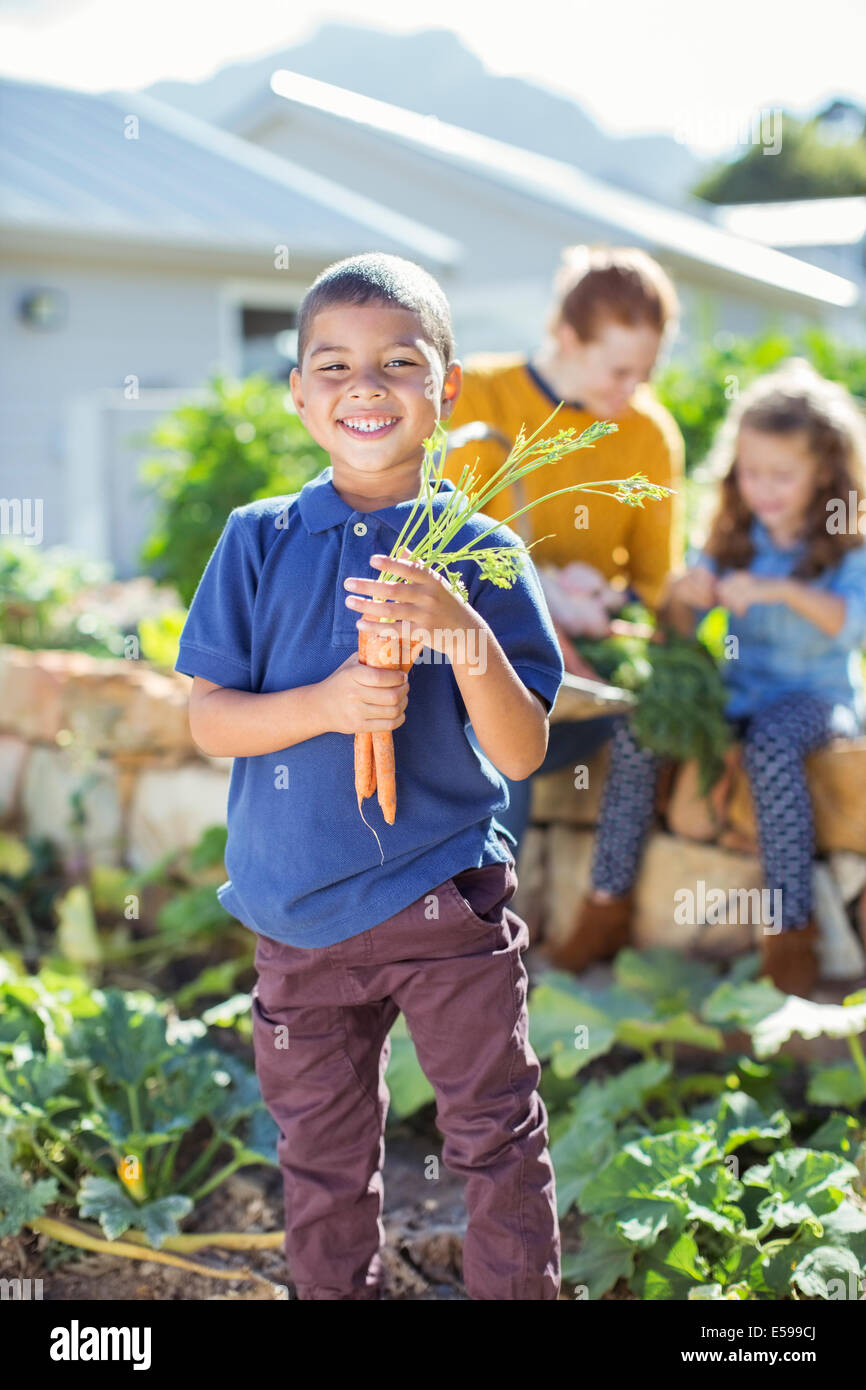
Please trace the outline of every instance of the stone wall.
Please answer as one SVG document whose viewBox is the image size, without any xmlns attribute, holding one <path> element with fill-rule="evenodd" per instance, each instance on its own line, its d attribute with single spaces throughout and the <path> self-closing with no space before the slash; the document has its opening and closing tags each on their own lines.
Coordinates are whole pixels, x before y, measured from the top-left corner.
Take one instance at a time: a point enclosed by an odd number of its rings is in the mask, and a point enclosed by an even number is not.
<svg viewBox="0 0 866 1390">
<path fill-rule="evenodd" d="M 74 873 L 85 855 L 89 862 L 145 869 L 167 852 L 194 844 L 207 826 L 224 823 L 232 759 L 208 758 L 193 745 L 188 722 L 189 678 L 173 672 L 163 673 L 135 660 L 97 658 L 68 651 L 35 651 L 0 645 L 0 816 L 7 827 L 54 841 L 68 870 Z"/>
</svg>

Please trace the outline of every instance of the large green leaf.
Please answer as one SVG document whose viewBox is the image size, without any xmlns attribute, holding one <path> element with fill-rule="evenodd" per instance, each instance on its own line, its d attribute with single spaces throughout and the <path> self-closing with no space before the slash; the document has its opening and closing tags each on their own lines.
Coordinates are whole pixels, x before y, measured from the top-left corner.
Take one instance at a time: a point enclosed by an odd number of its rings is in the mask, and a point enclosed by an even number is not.
<svg viewBox="0 0 866 1390">
<path fill-rule="evenodd" d="M 841 1284 L 845 1288 L 856 1287 L 861 1273 L 860 1262 L 851 1250 L 832 1245 L 820 1245 L 807 1253 L 793 1271 L 792 1281 L 807 1297 L 828 1299 L 836 1295 Z"/>
<path fill-rule="evenodd" d="M 842 1105 L 856 1111 L 866 1100 L 866 1083 L 853 1062 L 830 1067 L 813 1067 L 807 1090 L 807 1099 L 814 1104 L 826 1106 Z"/>
<path fill-rule="evenodd" d="M 739 1028 L 749 1030 L 762 1019 L 778 1010 L 786 1000 L 786 996 L 766 980 L 734 982 L 726 979 L 703 1002 L 699 1009 L 700 1017 L 707 1022 L 731 1029 Z"/>
<path fill-rule="evenodd" d="M 562 1278 L 570 1283 L 586 1286 L 590 1300 L 597 1299 L 614 1286 L 620 1277 L 630 1277 L 634 1267 L 634 1251 L 629 1245 L 608 1230 L 606 1224 L 594 1218 L 583 1224 L 581 1235 L 581 1248 L 576 1254 L 562 1257 Z"/>
<path fill-rule="evenodd" d="M 667 1233 L 649 1250 L 641 1251 L 630 1287 L 645 1300 L 686 1300 L 693 1289 L 709 1281 L 710 1269 L 706 1259 L 700 1255 L 696 1242 L 690 1232 Z"/>
<path fill-rule="evenodd" d="M 806 1141 L 804 1146 L 811 1149 L 820 1150 L 826 1149 L 854 1160 L 860 1128 L 857 1120 L 854 1116 L 837 1112 L 830 1116 Z"/>
<path fill-rule="evenodd" d="M 110 1179 L 89 1175 L 83 1179 L 78 1191 L 79 1211 L 83 1217 L 96 1217 L 108 1241 L 117 1239 L 130 1228 L 143 1230 L 152 1247 L 159 1248 L 167 1236 L 178 1234 L 178 1222 L 192 1210 L 194 1204 L 189 1197 L 179 1194 L 172 1194 L 151 1202 L 140 1204 L 134 1202 L 120 1184 Z"/>
<path fill-rule="evenodd" d="M 686 1187 L 687 1197 L 686 1214 L 689 1220 L 697 1221 L 713 1230 L 729 1234 L 742 1230 L 745 1225 L 745 1217 L 736 1202 L 742 1190 L 742 1186 L 725 1165 L 720 1163 L 705 1163 L 697 1172 L 688 1175 Z"/>
<path fill-rule="evenodd" d="M 554 1167 L 558 1215 L 560 1219 L 581 1198 L 584 1188 L 611 1159 L 619 1147 L 613 1124 L 606 1120 L 598 1120 L 590 1131 L 581 1123 L 573 1123 L 567 1131 L 559 1135 L 550 1145 L 550 1156 Z"/>
<path fill-rule="evenodd" d="M 723 1153 L 728 1154 L 744 1144 L 759 1138 L 782 1138 L 790 1132 L 790 1120 L 784 1111 L 780 1110 L 768 1116 L 754 1099 L 742 1091 L 733 1091 L 723 1095 L 716 1110 L 715 1119 L 717 1139 Z"/>
<path fill-rule="evenodd" d="M 553 980 L 552 972 L 532 991 L 529 1002 L 529 1035 L 531 1044 L 540 1059 L 549 1059 L 552 1067 L 558 1076 L 572 1076 L 592 1059 L 609 1051 L 615 1039 L 615 1026 L 605 1012 L 591 999 L 560 976 Z"/>
<path fill-rule="evenodd" d="M 821 1217 L 835 1209 L 859 1173 L 853 1164 L 829 1151 L 812 1151 L 800 1147 L 772 1154 L 767 1165 L 754 1165 L 743 1174 L 742 1180 L 745 1186 L 765 1188 L 769 1195 L 760 1202 L 758 1210 L 763 1221 L 772 1217 L 778 1227 L 796 1226 L 809 1218 Z"/>
<path fill-rule="evenodd" d="M 664 947 L 642 951 L 626 948 L 619 952 L 614 963 L 614 977 L 620 986 L 652 1000 L 659 1012 L 679 1014 L 696 1009 L 718 984 L 717 970 L 705 963 L 688 958 L 681 953 Z"/>
<path fill-rule="evenodd" d="M 582 1191 L 580 1209 L 589 1214 L 608 1214 L 623 1238 L 640 1247 L 651 1246 L 663 1230 L 681 1227 L 687 1209 L 689 1194 L 686 1184 L 687 1175 L 713 1158 L 722 1159 L 715 1140 L 702 1134 L 676 1131 L 627 1143 Z"/>
<path fill-rule="evenodd" d="M 12 1162 L 9 1140 L 0 1133 L 0 1238 L 17 1235 L 23 1226 L 41 1216 L 48 1205 L 57 1199 L 58 1185 L 55 1179 L 51 1178 L 30 1182 Z"/>
<path fill-rule="evenodd" d="M 148 1072 L 158 1067 L 170 1058 L 172 1050 L 166 1035 L 166 1024 L 151 996 L 126 993 L 112 989 L 104 992 L 104 1008 L 96 1017 L 84 1019 L 76 1026 L 68 1046 L 69 1054 L 89 1061 L 102 1068 L 111 1081 L 137 1086 Z"/>
<path fill-rule="evenodd" d="M 792 995 L 788 997 L 779 1009 L 754 1022 L 751 1028 L 752 1041 L 757 1057 L 764 1057 L 776 1052 L 794 1032 L 808 1039 L 824 1035 L 835 1037 L 856 1036 L 866 1031 L 866 1002 L 848 1005 L 821 1004 Z"/>
<path fill-rule="evenodd" d="M 684 1013 L 657 1019 L 641 1019 L 621 1020 L 616 1026 L 616 1040 L 625 1046 L 643 1050 L 664 1042 L 681 1043 L 714 1051 L 722 1051 L 724 1046 L 723 1036 L 718 1029 L 701 1022 L 693 1014 Z"/>
</svg>

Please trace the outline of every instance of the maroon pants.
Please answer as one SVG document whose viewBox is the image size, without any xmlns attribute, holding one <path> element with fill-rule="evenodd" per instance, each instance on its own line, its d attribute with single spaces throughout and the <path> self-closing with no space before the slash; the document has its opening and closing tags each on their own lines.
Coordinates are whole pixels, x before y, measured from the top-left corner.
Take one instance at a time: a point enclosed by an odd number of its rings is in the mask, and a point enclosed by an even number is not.
<svg viewBox="0 0 866 1390">
<path fill-rule="evenodd" d="M 521 958 L 529 943 L 528 927 L 507 905 L 518 885 L 513 861 L 463 871 L 380 924 L 341 943 L 322 948 L 295 948 L 259 935 L 255 959 L 258 978 L 251 995 L 256 1069 L 265 1102 L 279 1128 L 278 1155 L 284 1182 L 287 1266 L 300 1299 L 376 1299 L 382 1296 L 384 1130 L 390 1094 L 383 1078 L 390 1053 L 389 1031 L 402 1011 L 422 1068 L 435 1091 L 444 1165 L 465 1177 L 468 1224 L 463 1253 L 464 1282 L 470 1298 L 478 1300 L 556 1300 L 560 1289 L 560 1239 L 545 1106 L 537 1090 L 541 1066 L 528 1038 L 526 972 Z"/>
</svg>

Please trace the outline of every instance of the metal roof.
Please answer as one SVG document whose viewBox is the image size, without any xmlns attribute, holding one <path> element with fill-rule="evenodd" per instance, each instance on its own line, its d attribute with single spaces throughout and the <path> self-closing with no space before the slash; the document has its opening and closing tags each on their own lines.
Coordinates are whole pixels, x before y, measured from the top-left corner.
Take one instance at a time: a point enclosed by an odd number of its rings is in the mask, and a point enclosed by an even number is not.
<svg viewBox="0 0 866 1390">
<path fill-rule="evenodd" d="M 78 236 L 121 243 L 126 240 L 217 250 L 246 257 L 285 244 L 291 255 L 323 259 L 375 248 L 448 266 L 460 257 L 458 242 L 233 135 L 141 93 L 91 93 L 4 78 L 0 82 L 0 222 L 9 232 L 50 231 L 55 237 Z M 133 115 L 138 121 L 138 138 L 125 138 L 125 124 Z"/>
<path fill-rule="evenodd" d="M 420 149 L 432 159 L 471 170 L 476 177 L 504 185 L 537 202 L 544 202 L 610 226 L 615 234 L 758 283 L 825 303 L 846 307 L 858 302 L 859 290 L 853 282 L 791 256 L 730 233 L 698 217 L 653 203 L 648 199 L 618 189 L 563 162 L 525 150 L 494 139 L 330 84 L 282 69 L 271 75 L 271 90 L 280 98 L 369 128 L 395 142 Z M 234 129 L 270 108 L 265 95 L 241 109 L 231 121 Z"/>
<path fill-rule="evenodd" d="M 866 240 L 866 196 L 807 199 L 781 202 L 740 204 L 720 206 L 714 210 L 714 220 L 731 233 L 773 246 L 803 246 L 855 245 Z"/>
</svg>

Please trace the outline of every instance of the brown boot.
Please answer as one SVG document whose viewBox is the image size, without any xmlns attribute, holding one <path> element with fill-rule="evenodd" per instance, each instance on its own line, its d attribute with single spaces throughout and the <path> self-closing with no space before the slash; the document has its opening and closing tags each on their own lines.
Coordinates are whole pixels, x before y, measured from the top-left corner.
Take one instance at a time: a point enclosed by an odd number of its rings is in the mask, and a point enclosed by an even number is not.
<svg viewBox="0 0 866 1390">
<path fill-rule="evenodd" d="M 762 938 L 760 974 L 769 976 L 776 987 L 783 992 L 805 998 L 809 997 L 819 977 L 819 967 L 816 947 L 819 933 L 814 919 L 810 918 L 805 927 L 783 930 L 774 935 L 766 934 Z"/>
<path fill-rule="evenodd" d="M 595 962 L 612 958 L 620 949 L 629 944 L 633 899 L 631 894 L 605 902 L 594 902 L 588 895 L 583 899 L 573 928 L 569 936 L 555 945 L 551 942 L 547 948 L 547 958 L 557 968 L 578 972 Z"/>
</svg>

